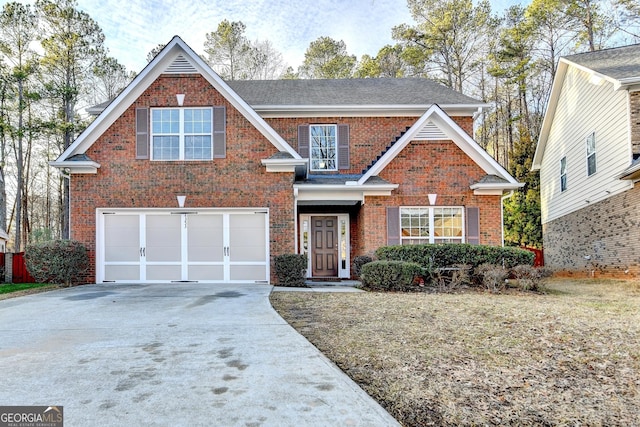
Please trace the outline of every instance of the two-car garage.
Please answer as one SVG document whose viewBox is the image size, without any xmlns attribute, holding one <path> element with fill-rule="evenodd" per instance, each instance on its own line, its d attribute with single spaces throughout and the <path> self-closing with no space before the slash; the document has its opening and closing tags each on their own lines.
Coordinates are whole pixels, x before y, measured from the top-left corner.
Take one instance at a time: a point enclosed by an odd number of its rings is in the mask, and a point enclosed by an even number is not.
<svg viewBox="0 0 640 427">
<path fill-rule="evenodd" d="M 97 241 L 96 262 L 98 282 L 119 282 L 134 283 L 201 282 L 212 283 L 267 282 L 269 278 L 268 209 L 211 209 L 97 209 Z"/>
</svg>

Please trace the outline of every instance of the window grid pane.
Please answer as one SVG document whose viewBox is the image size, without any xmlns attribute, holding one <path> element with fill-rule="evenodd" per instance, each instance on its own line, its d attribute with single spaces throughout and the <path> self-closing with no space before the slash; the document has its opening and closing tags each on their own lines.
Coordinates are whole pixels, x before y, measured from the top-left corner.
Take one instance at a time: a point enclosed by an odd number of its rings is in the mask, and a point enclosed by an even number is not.
<svg viewBox="0 0 640 427">
<path fill-rule="evenodd" d="M 448 243 L 462 243 L 464 234 L 463 223 L 463 208 L 459 207 L 416 207 L 412 208 L 400 208 L 401 244 Z M 429 221 L 431 216 L 432 222 Z"/>
<path fill-rule="evenodd" d="M 152 110 L 152 160 L 212 160 L 212 108 L 157 108 Z"/>
<path fill-rule="evenodd" d="M 336 129 L 336 125 L 310 125 L 311 170 L 337 170 L 336 163 L 337 146 Z"/>
</svg>

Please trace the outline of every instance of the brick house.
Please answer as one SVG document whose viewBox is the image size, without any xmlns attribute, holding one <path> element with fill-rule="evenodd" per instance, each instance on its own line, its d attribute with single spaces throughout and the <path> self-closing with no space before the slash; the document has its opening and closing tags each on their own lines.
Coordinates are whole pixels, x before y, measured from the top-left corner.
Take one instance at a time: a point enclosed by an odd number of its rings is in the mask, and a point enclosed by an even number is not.
<svg viewBox="0 0 640 427">
<path fill-rule="evenodd" d="M 633 277 L 640 275 L 640 187 L 637 183 L 640 179 L 640 44 L 574 55 L 560 59 L 533 164 L 533 170 L 540 170 L 543 237 L 545 250 L 545 265 L 566 272 L 595 275 L 600 274 Z"/>
<path fill-rule="evenodd" d="M 471 138 L 474 114 L 486 105 L 425 79 L 290 80 L 274 81 L 224 81 L 179 38 L 175 37 L 115 100 L 98 108 L 99 116 L 52 165 L 66 171 L 71 181 L 71 237 L 90 247 L 94 263 L 91 280 L 99 282 L 158 282 L 181 281 L 220 282 L 268 282 L 273 279 L 273 256 L 286 253 L 305 253 L 309 260 L 308 277 L 349 278 L 351 259 L 387 244 L 458 242 L 498 245 L 502 243 L 501 196 L 520 185 Z"/>
</svg>

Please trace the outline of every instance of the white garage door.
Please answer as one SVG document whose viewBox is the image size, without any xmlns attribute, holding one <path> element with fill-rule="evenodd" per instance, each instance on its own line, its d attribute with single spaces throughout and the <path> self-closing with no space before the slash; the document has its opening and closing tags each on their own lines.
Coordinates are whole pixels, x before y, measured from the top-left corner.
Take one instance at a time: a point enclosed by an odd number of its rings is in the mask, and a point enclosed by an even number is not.
<svg viewBox="0 0 640 427">
<path fill-rule="evenodd" d="M 209 282 L 265 282 L 269 280 L 268 245 L 268 214 L 266 209 L 234 210 L 219 210 L 212 209 L 195 211 L 137 210 L 99 210 L 97 214 L 97 282 L 178 282 L 182 281 Z"/>
</svg>

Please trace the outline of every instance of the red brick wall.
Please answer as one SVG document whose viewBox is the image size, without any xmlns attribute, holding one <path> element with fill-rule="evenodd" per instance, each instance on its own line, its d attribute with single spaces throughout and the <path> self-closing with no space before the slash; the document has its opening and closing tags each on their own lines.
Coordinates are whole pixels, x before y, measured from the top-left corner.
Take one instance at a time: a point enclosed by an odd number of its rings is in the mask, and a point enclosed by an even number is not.
<svg viewBox="0 0 640 427">
<path fill-rule="evenodd" d="M 393 141 L 403 133 L 409 127 L 413 125 L 418 118 L 413 117 L 317 117 L 315 118 L 271 118 L 266 120 L 294 149 L 298 149 L 298 126 L 312 124 L 349 124 L 350 156 L 350 169 L 332 173 L 351 174 L 359 174 Z M 472 135 L 473 127 L 473 117 L 452 117 L 468 134 Z"/>
<path fill-rule="evenodd" d="M 358 245 L 358 254 L 369 254 L 379 247 L 387 244 L 386 239 L 386 206 L 429 206 L 428 193 L 437 193 L 437 206 L 480 207 L 480 244 L 495 245 L 502 245 L 501 212 L 500 196 L 475 196 L 469 186 L 487 174 L 451 141 L 413 141 L 380 173 L 380 177 L 390 182 L 400 184 L 390 197 L 367 197 L 358 217 L 361 226 Z"/>
<path fill-rule="evenodd" d="M 632 147 L 632 151 L 634 155 L 640 155 L 640 91 L 629 92 L 630 114 L 631 136 Z"/>
<path fill-rule="evenodd" d="M 270 222 L 271 256 L 294 251 L 294 233 L 292 173 L 268 173 L 260 161 L 276 153 L 277 149 L 269 142 L 232 106 L 200 76 L 163 76 L 150 86 L 130 108 L 106 131 L 86 153 L 100 164 L 97 175 L 73 175 L 71 182 L 72 201 L 71 206 L 72 237 L 91 248 L 91 256 L 95 257 L 95 208 L 126 208 L 177 207 L 176 194 L 187 195 L 185 207 L 270 207 Z M 135 159 L 135 107 L 177 106 L 176 93 L 185 93 L 184 106 L 227 105 L 227 157 L 210 161 L 152 161 Z M 90 280 L 96 276 L 93 262 Z"/>
</svg>

